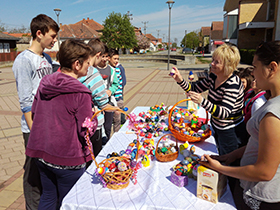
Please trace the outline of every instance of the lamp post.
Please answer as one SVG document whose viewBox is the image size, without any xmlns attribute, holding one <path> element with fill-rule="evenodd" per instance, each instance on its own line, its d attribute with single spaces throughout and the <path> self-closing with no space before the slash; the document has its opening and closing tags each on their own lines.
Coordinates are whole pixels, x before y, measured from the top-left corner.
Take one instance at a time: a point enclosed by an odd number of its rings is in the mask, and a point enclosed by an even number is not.
<svg viewBox="0 0 280 210">
<path fill-rule="evenodd" d="M 187 36 L 186 38 L 187 31 L 186 29 L 185 32 L 185 47 L 186 49 L 187 39 L 186 40 Z"/>
<path fill-rule="evenodd" d="M 171 9 L 172 7 L 175 2 L 171 0 L 170 0 L 166 2 L 168 4 L 169 12 L 169 25 L 168 40 L 168 63 L 167 70 L 169 70 L 170 58 L 170 34 L 171 18 Z"/>
<path fill-rule="evenodd" d="M 55 14 L 57 15 L 57 22 L 58 26 L 60 26 L 59 21 L 59 17 L 61 10 L 62 9 L 57 8 L 55 9 L 54 10 Z M 58 33 L 58 48 L 60 48 L 60 39 L 59 30 Z"/>
</svg>

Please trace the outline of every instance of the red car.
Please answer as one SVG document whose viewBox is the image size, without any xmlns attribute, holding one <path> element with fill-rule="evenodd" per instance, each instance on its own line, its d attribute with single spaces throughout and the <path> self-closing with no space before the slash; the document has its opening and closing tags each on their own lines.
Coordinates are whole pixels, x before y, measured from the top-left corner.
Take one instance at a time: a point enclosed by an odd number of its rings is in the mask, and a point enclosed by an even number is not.
<svg viewBox="0 0 280 210">
<path fill-rule="evenodd" d="M 171 48 L 171 51 L 176 51 L 178 49 L 175 48 Z"/>
</svg>

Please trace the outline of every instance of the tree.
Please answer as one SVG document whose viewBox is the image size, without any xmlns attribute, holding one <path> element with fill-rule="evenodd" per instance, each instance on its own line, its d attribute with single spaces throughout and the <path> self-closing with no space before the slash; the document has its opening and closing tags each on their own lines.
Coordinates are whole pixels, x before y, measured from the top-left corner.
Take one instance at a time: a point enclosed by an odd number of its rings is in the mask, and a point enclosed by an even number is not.
<svg viewBox="0 0 280 210">
<path fill-rule="evenodd" d="M 7 31 L 7 28 L 4 23 L 1 22 L 1 19 L 0 21 L 0 32 L 3 32 Z"/>
<path fill-rule="evenodd" d="M 188 48 L 192 48 L 193 49 L 199 46 L 199 31 L 197 30 L 198 31 L 193 31 L 185 35 L 181 42 L 181 45 L 183 45 Z"/>
<path fill-rule="evenodd" d="M 172 45 L 173 48 L 177 48 L 177 43 L 175 42 L 173 42 Z"/>
<path fill-rule="evenodd" d="M 136 35 L 137 42 L 139 50 L 140 49 L 145 49 L 149 47 L 150 46 L 150 42 L 148 38 L 142 34 L 138 34 L 140 35 Z"/>
<path fill-rule="evenodd" d="M 29 31 L 30 30 L 23 25 L 22 25 L 18 28 L 13 28 L 9 30 L 9 33 L 28 33 Z"/>
<path fill-rule="evenodd" d="M 101 36 L 101 40 L 107 44 L 109 48 L 113 48 L 117 49 L 124 48 L 132 48 L 136 46 L 137 46 L 137 42 L 134 30 L 134 28 L 131 24 L 128 16 L 126 15 L 121 15 L 121 13 L 117 13 L 111 12 L 104 22 L 103 35 Z"/>
</svg>

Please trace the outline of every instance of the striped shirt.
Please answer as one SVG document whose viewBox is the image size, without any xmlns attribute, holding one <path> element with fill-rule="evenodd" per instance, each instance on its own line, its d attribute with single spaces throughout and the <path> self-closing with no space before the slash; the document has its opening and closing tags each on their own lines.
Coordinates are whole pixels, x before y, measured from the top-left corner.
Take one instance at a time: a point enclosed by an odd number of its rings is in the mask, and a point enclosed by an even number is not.
<svg viewBox="0 0 280 210">
<path fill-rule="evenodd" d="M 209 90 L 207 99 L 203 98 L 200 105 L 212 115 L 211 119 L 212 125 L 218 129 L 223 130 L 228 129 L 234 127 L 243 121 L 243 112 L 242 114 L 244 94 L 243 86 L 239 77 L 233 74 L 221 85 L 215 89 L 216 74 L 210 73 L 209 77 L 206 78 L 195 83 L 190 84 L 184 80 L 180 83 L 177 83 L 186 91 L 192 91 L 200 93 Z"/>
<path fill-rule="evenodd" d="M 107 95 L 103 79 L 100 74 L 98 70 L 92 66 L 90 66 L 88 70 L 87 76 L 86 76 L 79 78 L 79 81 L 85 85 L 92 93 L 92 98 L 93 104 L 99 108 L 100 110 L 105 107 L 109 100 L 108 99 L 108 95 Z M 101 111 L 97 118 L 98 120 L 98 129 L 100 129 L 104 122 L 104 116 Z"/>
<path fill-rule="evenodd" d="M 123 100 L 123 88 L 122 84 L 123 84 L 121 73 L 121 72 L 120 68 L 116 67 L 118 68 L 114 68 L 119 82 L 118 88 L 115 93 L 114 95 L 117 102 L 118 101 Z"/>
</svg>

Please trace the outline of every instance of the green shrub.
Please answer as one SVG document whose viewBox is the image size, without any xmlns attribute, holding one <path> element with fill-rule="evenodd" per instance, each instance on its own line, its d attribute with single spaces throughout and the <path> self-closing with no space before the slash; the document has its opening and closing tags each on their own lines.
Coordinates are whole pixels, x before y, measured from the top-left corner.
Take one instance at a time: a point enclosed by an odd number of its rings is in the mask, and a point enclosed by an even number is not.
<svg viewBox="0 0 280 210">
<path fill-rule="evenodd" d="M 256 50 L 254 49 L 240 49 L 241 62 L 249 65 L 252 65 L 253 58 Z"/>
</svg>

